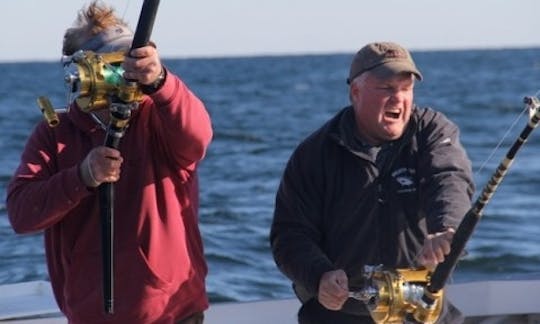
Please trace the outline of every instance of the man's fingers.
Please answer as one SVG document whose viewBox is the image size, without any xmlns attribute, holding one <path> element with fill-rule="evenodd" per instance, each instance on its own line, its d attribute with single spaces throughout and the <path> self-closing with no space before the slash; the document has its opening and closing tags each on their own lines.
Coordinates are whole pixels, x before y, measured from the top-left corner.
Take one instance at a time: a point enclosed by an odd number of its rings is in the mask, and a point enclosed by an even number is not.
<svg viewBox="0 0 540 324">
<path fill-rule="evenodd" d="M 335 310 L 339 310 L 348 298 L 348 281 L 346 273 L 342 270 L 336 270 L 327 272 L 322 276 L 320 281 L 319 288 L 318 299 L 321 304 L 328 309 Z"/>
</svg>

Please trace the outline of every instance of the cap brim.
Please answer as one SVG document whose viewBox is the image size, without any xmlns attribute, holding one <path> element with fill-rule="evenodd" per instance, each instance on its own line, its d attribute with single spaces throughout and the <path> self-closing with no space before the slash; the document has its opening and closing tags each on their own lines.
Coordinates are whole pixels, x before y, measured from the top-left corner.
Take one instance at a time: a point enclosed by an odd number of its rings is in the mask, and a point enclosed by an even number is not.
<svg viewBox="0 0 540 324">
<path fill-rule="evenodd" d="M 406 73 L 410 73 L 414 74 L 417 79 L 421 81 L 423 77 L 416 67 L 413 66 L 408 62 L 391 61 L 393 62 L 387 62 L 378 66 L 370 71 L 379 77 L 384 78 L 391 77 L 398 74 Z"/>
</svg>

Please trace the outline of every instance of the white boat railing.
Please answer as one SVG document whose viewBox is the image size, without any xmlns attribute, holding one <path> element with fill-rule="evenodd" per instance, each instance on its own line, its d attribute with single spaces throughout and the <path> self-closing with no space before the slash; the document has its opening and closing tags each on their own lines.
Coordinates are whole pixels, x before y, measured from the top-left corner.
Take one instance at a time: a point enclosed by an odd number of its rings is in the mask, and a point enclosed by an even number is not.
<svg viewBox="0 0 540 324">
<path fill-rule="evenodd" d="M 450 299 L 468 319 L 466 323 L 509 323 L 513 324 L 522 323 L 540 323 L 540 277 L 530 279 L 483 281 L 452 284 L 447 286 L 446 293 Z M 60 312 L 55 302 L 49 281 L 33 281 L 28 282 L 0 285 L 0 322 L 14 324 L 18 323 L 39 324 L 63 324 L 68 323 Z M 228 323 L 243 324 L 273 324 L 277 323 L 286 324 L 296 323 L 296 314 L 300 304 L 295 298 L 288 299 L 261 301 L 221 303 L 213 304 L 205 313 L 205 324 L 224 324 Z"/>
</svg>

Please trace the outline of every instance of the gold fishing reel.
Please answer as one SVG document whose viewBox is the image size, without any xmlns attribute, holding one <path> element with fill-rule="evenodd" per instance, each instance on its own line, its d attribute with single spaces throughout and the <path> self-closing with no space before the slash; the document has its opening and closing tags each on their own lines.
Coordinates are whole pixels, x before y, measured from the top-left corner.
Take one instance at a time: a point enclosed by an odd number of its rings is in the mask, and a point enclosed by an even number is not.
<svg viewBox="0 0 540 324">
<path fill-rule="evenodd" d="M 429 305 L 422 301 L 422 297 L 427 293 L 427 288 L 430 278 L 430 272 L 425 269 L 385 269 L 381 266 L 366 266 L 364 275 L 369 284 L 360 292 L 356 292 L 357 296 L 362 296 L 361 300 L 365 303 L 373 320 L 377 323 L 403 323 L 408 316 L 412 316 L 416 321 L 423 323 L 435 323 L 441 314 L 442 307 L 443 291 L 441 290 L 435 294 L 429 294 L 431 299 L 435 301 Z"/>
<path fill-rule="evenodd" d="M 125 103 L 141 102 L 143 94 L 137 83 L 126 81 L 123 76 L 124 69 L 120 66 L 124 59 L 125 52 L 95 53 L 91 51 L 79 51 L 68 57 L 66 73 L 64 80 L 73 95 L 79 108 L 85 112 L 89 112 L 110 107 L 113 98 L 116 97 Z"/>
<path fill-rule="evenodd" d="M 143 96 L 142 90 L 137 82 L 125 80 L 123 76 L 124 71 L 121 66 L 125 56 L 125 52 L 97 53 L 81 50 L 70 56 L 65 56 L 62 60 L 65 71 L 64 81 L 68 89 L 68 109 L 73 100 L 81 110 L 87 113 L 97 110 L 108 108 L 112 111 L 117 110 L 120 105 L 127 106 L 122 109 L 136 109 Z M 50 127 L 55 127 L 60 123 L 57 114 L 58 109 L 54 109 L 48 98 L 44 96 L 40 96 L 37 101 L 39 107 L 45 119 Z"/>
</svg>

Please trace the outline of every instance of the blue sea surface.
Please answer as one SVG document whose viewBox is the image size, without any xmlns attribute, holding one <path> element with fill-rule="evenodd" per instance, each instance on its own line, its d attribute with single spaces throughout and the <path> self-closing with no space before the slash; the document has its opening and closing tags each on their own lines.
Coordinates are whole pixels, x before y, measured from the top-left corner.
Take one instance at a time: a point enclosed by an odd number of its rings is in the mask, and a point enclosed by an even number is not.
<svg viewBox="0 0 540 324">
<path fill-rule="evenodd" d="M 182 59 L 163 59 L 168 68 L 180 76 L 205 103 L 212 117 L 215 135 L 207 155 L 200 167 L 201 204 L 200 221 L 209 267 L 208 288 L 212 302 L 261 300 L 293 296 L 289 281 L 277 270 L 269 250 L 268 233 L 273 211 L 275 193 L 284 167 L 292 151 L 299 142 L 348 103 L 348 89 L 345 81 L 352 54 L 331 54 L 228 58 Z M 416 62 L 425 77 L 416 87 L 416 103 L 421 106 L 430 106 L 443 112 L 460 126 L 463 143 L 473 163 L 478 195 L 526 124 L 528 116 L 524 110 L 523 97 L 540 95 L 540 48 L 525 49 L 473 50 L 414 52 Z M 533 132 L 521 150 L 493 198 L 486 207 L 482 217 L 467 245 L 467 255 L 459 262 L 452 280 L 456 282 L 476 280 L 503 279 L 540 274 L 540 135 Z M 0 284 L 48 278 L 45 263 L 42 234 L 16 235 L 10 227 L 5 206 L 6 186 L 16 167 L 25 142 L 35 124 L 42 118 L 36 102 L 37 96 L 48 95 L 56 107 L 65 106 L 67 100 L 63 82 L 63 71 L 60 62 L 0 63 L 0 139 Z"/>
</svg>

